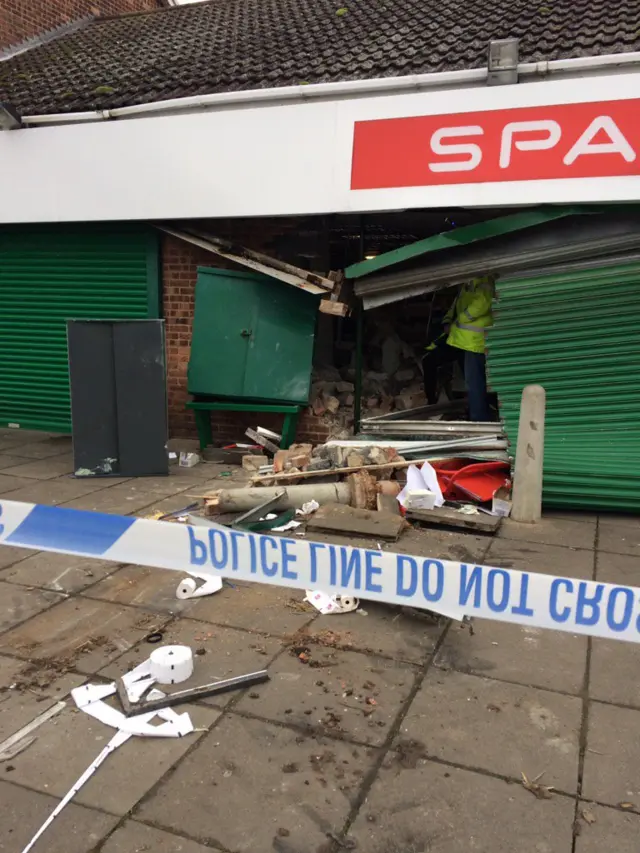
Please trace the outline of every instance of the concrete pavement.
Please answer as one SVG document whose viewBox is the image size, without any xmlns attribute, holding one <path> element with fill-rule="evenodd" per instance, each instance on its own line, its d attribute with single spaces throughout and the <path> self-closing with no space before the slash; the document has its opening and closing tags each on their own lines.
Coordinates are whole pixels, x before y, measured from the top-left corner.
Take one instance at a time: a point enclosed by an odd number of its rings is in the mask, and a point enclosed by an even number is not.
<svg viewBox="0 0 640 853">
<path fill-rule="evenodd" d="M 366 614 L 321 617 L 301 602 L 302 592 L 235 583 L 210 598 L 178 602 L 175 573 L 0 546 L 0 743 L 87 680 L 112 679 L 149 655 L 148 634 L 161 629 L 165 642 L 187 643 L 197 650 L 198 682 L 268 667 L 272 678 L 266 685 L 188 706 L 198 732 L 176 740 L 132 739 L 107 761 L 34 849 L 36 853 L 205 853 L 337 853 L 349 849 L 375 853 L 595 853 L 610 847 L 618 853 L 635 853 L 640 823 L 640 669 L 637 646 L 477 620 L 472 628 L 438 622 L 424 614 L 365 604 Z M 636 519 L 570 513 L 548 516 L 535 528 L 506 523 L 496 539 L 455 533 L 410 531 L 392 549 L 564 575 L 640 585 L 640 525 Z M 207 463 L 163 478 L 74 480 L 68 438 L 0 430 L 0 497 L 136 515 L 180 508 L 204 491 L 244 475 Z M 60 798 L 105 745 L 112 731 L 68 704 L 37 730 L 37 741 L 13 759 L 0 763 L 0 851 L 18 853 Z M 522 773 L 535 784 L 539 797 L 522 786 Z"/>
</svg>

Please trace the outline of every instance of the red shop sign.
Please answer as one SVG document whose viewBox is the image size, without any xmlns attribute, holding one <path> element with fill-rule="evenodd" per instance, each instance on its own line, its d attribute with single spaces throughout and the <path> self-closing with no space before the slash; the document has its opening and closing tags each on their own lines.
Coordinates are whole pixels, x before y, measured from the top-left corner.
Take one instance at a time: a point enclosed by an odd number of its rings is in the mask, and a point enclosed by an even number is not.
<svg viewBox="0 0 640 853">
<path fill-rule="evenodd" d="M 355 122 L 351 185 L 353 190 L 450 184 L 624 176 L 640 175 L 640 99 L 561 105 L 364 121 Z"/>
</svg>

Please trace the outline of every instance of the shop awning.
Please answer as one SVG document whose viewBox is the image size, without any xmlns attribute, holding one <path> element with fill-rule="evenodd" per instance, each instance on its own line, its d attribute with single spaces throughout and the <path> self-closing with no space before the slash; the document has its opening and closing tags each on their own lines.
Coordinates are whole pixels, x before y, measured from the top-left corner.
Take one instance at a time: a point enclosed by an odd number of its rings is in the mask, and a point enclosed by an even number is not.
<svg viewBox="0 0 640 853">
<path fill-rule="evenodd" d="M 487 273 L 502 275 L 526 267 L 534 267 L 581 258 L 586 254 L 593 257 L 631 249 L 640 244 L 639 232 L 640 214 L 634 209 L 614 208 L 605 212 L 602 208 L 559 207 L 532 210 L 440 234 L 347 268 L 345 275 L 354 280 L 355 291 L 367 309 L 421 295 L 442 287 L 457 285 L 472 276 Z"/>
</svg>

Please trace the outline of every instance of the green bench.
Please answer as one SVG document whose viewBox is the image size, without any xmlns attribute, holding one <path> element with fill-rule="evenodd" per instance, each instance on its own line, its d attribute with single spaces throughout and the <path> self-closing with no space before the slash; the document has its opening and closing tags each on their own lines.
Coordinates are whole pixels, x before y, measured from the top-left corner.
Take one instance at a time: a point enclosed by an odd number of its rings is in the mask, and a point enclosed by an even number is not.
<svg viewBox="0 0 640 853">
<path fill-rule="evenodd" d="M 272 413 L 279 413 L 284 415 L 280 447 L 287 450 L 295 440 L 298 418 L 303 407 L 302 405 L 290 404 L 224 401 L 214 400 L 194 400 L 185 405 L 194 412 L 201 450 L 212 444 L 211 411 L 222 411 Z"/>
</svg>

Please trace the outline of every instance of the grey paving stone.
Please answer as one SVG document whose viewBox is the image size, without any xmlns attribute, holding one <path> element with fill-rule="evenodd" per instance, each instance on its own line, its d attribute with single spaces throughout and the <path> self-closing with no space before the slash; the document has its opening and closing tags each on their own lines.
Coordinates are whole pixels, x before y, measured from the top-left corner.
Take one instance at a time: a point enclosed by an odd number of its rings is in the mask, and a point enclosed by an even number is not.
<svg viewBox="0 0 640 853">
<path fill-rule="evenodd" d="M 29 557 L 38 553 L 38 552 L 31 549 L 9 546 L 2 544 L 0 547 L 0 570 L 13 565 Z"/>
<path fill-rule="evenodd" d="M 26 477 L 41 480 L 47 480 L 74 473 L 72 461 L 67 455 L 54 454 L 56 455 L 50 455 L 46 458 L 38 458 L 30 461 L 25 459 L 14 467 L 2 470 L 4 475 L 14 475 L 20 477 Z"/>
<path fill-rule="evenodd" d="M 618 704 L 640 707 L 640 680 L 638 676 L 638 644 L 595 638 L 592 640 L 591 667 L 589 690 L 591 698 Z"/>
<path fill-rule="evenodd" d="M 320 616 L 314 621 L 312 631 L 315 633 L 330 630 L 342 636 L 345 645 L 357 650 L 388 656 L 401 661 L 424 663 L 431 654 L 445 626 L 444 620 L 436 621 L 423 611 L 412 611 L 388 605 L 382 605 L 362 600 L 361 607 L 368 615 L 363 617 L 357 613 L 327 616 Z"/>
<path fill-rule="evenodd" d="M 64 795 L 112 738 L 116 731 L 82 711 L 70 707 L 39 727 L 37 740 L 26 750 L 12 760 L 12 781 L 33 789 L 60 797 Z M 200 730 L 186 736 L 175 738 L 158 738 L 132 737 L 116 750 L 77 794 L 74 800 L 80 804 L 96 807 L 117 815 L 126 814 L 164 775 L 203 734 Z M 179 710 L 188 712 L 195 727 L 209 729 L 220 716 L 215 709 L 186 705 Z"/>
<path fill-rule="evenodd" d="M 213 849 L 209 846 L 205 847 L 195 842 L 145 825 L 135 821 L 127 821 L 124 825 L 117 829 L 106 842 L 102 848 L 100 853 L 137 853 L 141 851 L 148 851 L 148 853 L 206 853 Z M 182 827 L 184 831 L 189 827 Z"/>
<path fill-rule="evenodd" d="M 494 538 L 485 559 L 486 565 L 568 577 L 592 579 L 594 570 L 594 553 L 590 550 L 506 539 Z"/>
<path fill-rule="evenodd" d="M 30 556 L 25 552 L 27 557 L 4 571 L 1 576 L 2 580 L 11 583 L 48 589 L 59 592 L 72 593 L 84 589 L 117 570 L 118 564 L 99 560 L 49 552 L 41 552 Z"/>
<path fill-rule="evenodd" d="M 232 626 L 279 636 L 291 635 L 309 623 L 318 614 L 311 606 L 303 604 L 304 591 L 283 588 L 254 583 L 238 584 L 230 578 L 233 586 L 225 585 L 219 593 L 194 600 L 190 615 L 195 618 L 216 624 Z"/>
<path fill-rule="evenodd" d="M 536 542 L 544 544 L 590 549 L 594 547 L 595 541 L 595 527 L 591 525 L 587 526 L 582 522 L 562 519 L 557 518 L 543 518 L 537 524 L 523 524 L 505 518 L 498 534 L 499 538 L 520 541 Z"/>
<path fill-rule="evenodd" d="M 596 576 L 598 581 L 629 586 L 640 586 L 640 562 L 637 557 L 625 555 L 602 552 L 597 553 L 596 563 L 597 569 Z"/>
<path fill-rule="evenodd" d="M 50 591 L 36 590 L 27 589 L 0 581 L 0 633 L 5 631 L 18 624 L 64 600 L 64 596 Z"/>
<path fill-rule="evenodd" d="M 640 817 L 636 815 L 590 803 L 582 803 L 579 808 L 579 814 L 585 810 L 595 819 L 595 823 L 587 823 L 582 816 L 580 819 L 581 831 L 576 840 L 575 853 L 602 853 L 606 850 L 613 849 L 617 853 L 638 853 L 638 839 L 640 831 Z"/>
<path fill-rule="evenodd" d="M 273 720 L 312 728 L 320 733 L 345 735 L 363 743 L 379 745 L 384 742 L 391 726 L 414 685 L 415 673 L 413 669 L 402 664 L 355 653 L 301 644 L 279 657 L 269 668 L 271 680 L 245 694 L 236 706 L 239 711 L 246 711 Z M 298 649 L 310 648 L 311 659 L 305 665 L 295 654 Z"/>
<path fill-rule="evenodd" d="M 555 520 L 553 519 L 576 521 L 594 525 L 598 523 L 598 514 L 594 512 L 582 511 L 558 510 L 548 510 L 543 510 L 543 518 Z"/>
<path fill-rule="evenodd" d="M 579 695 L 583 687 L 586 666 L 587 638 L 562 632 L 481 619 L 473 621 L 473 634 L 468 626 L 457 623 L 452 624 L 436 658 L 436 666 L 456 670 Z"/>
<path fill-rule="evenodd" d="M 371 853 L 458 853 L 465 850 L 480 853 L 571 853 L 574 800 L 555 795 L 550 799 L 538 800 L 520 786 L 460 769 L 391 755 L 385 763 L 348 836 L 357 842 L 357 849 Z"/>
<path fill-rule="evenodd" d="M 367 750 L 344 743 L 305 737 L 287 728 L 228 715 L 219 724 L 135 812 L 136 817 L 174 831 L 189 825 L 191 835 L 203 842 L 239 853 L 255 853 L 280 849 L 287 853 L 318 853 L 327 841 L 327 832 L 338 832 L 344 824 L 363 777 L 371 769 L 372 759 Z"/>
<path fill-rule="evenodd" d="M 578 772 L 578 747 L 582 705 L 579 699 L 536 689 L 453 672 L 430 671 L 412 704 L 402 725 L 398 740 L 410 740 L 422 745 L 425 754 L 469 767 L 476 767 L 519 780 L 523 771 L 530 779 L 544 771 L 544 783 L 568 792 L 575 792 Z"/>
<path fill-rule="evenodd" d="M 0 656 L 0 741 L 10 737 L 29 723 L 58 701 L 64 699 L 71 689 L 83 683 L 86 677 L 70 673 L 61 673 L 42 666 L 27 664 L 23 661 Z"/>
<path fill-rule="evenodd" d="M 640 711 L 591 702 L 589 708 L 587 746 L 585 756 L 582 797 L 615 806 L 622 802 L 632 802 L 640 812 L 640 777 L 638 773 L 640 762 L 640 742 L 638 735 L 640 728 Z"/>
<path fill-rule="evenodd" d="M 43 504 L 55 506 L 65 504 L 94 492 L 99 492 L 105 488 L 104 480 L 83 480 L 70 478 L 43 480 L 23 480 L 28 484 L 9 494 L 8 499 L 38 504 Z"/>
<path fill-rule="evenodd" d="M 127 566 L 117 570 L 86 591 L 86 596 L 124 604 L 132 605 L 174 614 L 184 613 L 192 609 L 195 600 L 180 600 L 176 598 L 176 589 L 183 576 L 176 572 L 162 569 L 139 566 Z"/>
<path fill-rule="evenodd" d="M 90 853 L 102 839 L 111 831 L 118 821 L 117 817 L 70 803 L 33 848 L 33 853 Z M 23 849 L 56 806 L 58 801 L 54 797 L 28 790 L 0 780 L 0 801 L 2 805 L 2 826 L 0 830 L 0 849 L 12 853 Z"/>
<path fill-rule="evenodd" d="M 166 617 L 133 608 L 127 608 L 102 601 L 70 598 L 51 611 L 39 614 L 18 627 L 9 631 L 0 637 L 0 651 L 27 659 L 55 661 L 59 665 L 72 666 L 80 672 L 94 673 L 122 654 L 166 621 Z M 13 591 L 20 587 L 7 584 Z M 50 591 L 39 595 L 54 596 Z"/>
<path fill-rule="evenodd" d="M 176 482 L 170 478 L 164 478 L 163 483 L 151 482 L 146 478 L 142 478 L 115 485 L 69 501 L 67 505 L 73 508 L 94 511 L 128 515 L 139 511 L 145 507 L 149 507 L 149 512 L 161 499 L 188 487 L 184 484 L 176 486 Z"/>
<path fill-rule="evenodd" d="M 604 552 L 632 555 L 636 557 L 640 556 L 640 518 L 633 524 L 621 524 L 604 520 L 600 520 L 598 538 L 598 550 Z"/>
<path fill-rule="evenodd" d="M 21 498 L 10 496 L 15 494 L 16 491 L 24 487 L 31 485 L 33 481 L 25 477 L 13 476 L 3 472 L 0 473 L 0 497 L 6 497 L 11 500 L 20 500 Z"/>
<path fill-rule="evenodd" d="M 0 471 L 4 471 L 6 469 L 11 468 L 17 465 L 26 463 L 28 460 L 23 457 L 12 455 L 6 452 L 0 452 Z"/>
</svg>

